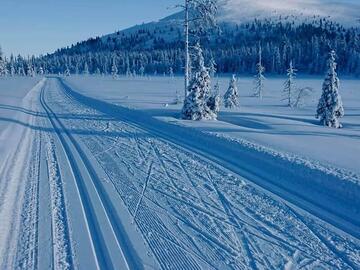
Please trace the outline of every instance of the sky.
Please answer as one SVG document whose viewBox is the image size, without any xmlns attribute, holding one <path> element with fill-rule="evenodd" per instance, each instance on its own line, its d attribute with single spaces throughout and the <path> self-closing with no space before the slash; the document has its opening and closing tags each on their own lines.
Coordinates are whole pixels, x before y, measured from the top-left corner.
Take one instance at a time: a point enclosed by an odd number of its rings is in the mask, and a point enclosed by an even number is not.
<svg viewBox="0 0 360 270">
<path fill-rule="evenodd" d="M 160 19 L 175 12 L 174 5 L 183 1 L 177 0 L 0 0 L 0 45 L 5 55 L 9 56 L 11 52 L 16 55 L 20 53 L 25 56 L 34 54 L 35 55 L 50 53 L 61 47 L 68 46 L 79 41 L 85 40 L 91 37 L 99 36 L 139 24 Z"/>
<path fill-rule="evenodd" d="M 86 39 L 111 33 L 145 22 L 155 21 L 176 12 L 175 5 L 183 2 L 185 0 L 0 0 L 0 45 L 6 56 L 20 54 L 24 56 L 51 53 L 58 49 Z M 359 18 L 360 0 L 238 0 L 220 0 L 228 2 L 226 8 L 234 18 L 248 17 L 252 11 L 273 9 L 287 11 L 300 8 L 305 11 L 322 13 L 326 14 L 331 13 L 340 19 L 348 15 Z"/>
</svg>

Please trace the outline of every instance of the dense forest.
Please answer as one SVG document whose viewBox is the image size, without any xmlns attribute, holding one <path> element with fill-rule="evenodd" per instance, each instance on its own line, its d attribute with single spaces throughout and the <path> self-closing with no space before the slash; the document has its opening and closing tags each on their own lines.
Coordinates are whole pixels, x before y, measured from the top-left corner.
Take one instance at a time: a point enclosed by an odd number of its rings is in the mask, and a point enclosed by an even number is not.
<svg viewBox="0 0 360 270">
<path fill-rule="evenodd" d="M 210 31 L 193 39 L 198 39 L 204 49 L 204 54 L 208 66 L 216 62 L 217 73 L 254 74 L 256 67 L 259 43 L 262 47 L 263 64 L 267 73 L 278 74 L 285 74 L 291 60 L 300 73 L 321 74 L 325 72 L 328 53 L 332 50 L 336 50 L 339 73 L 360 76 L 360 37 L 358 28 L 346 28 L 339 24 L 323 18 L 314 18 L 313 20 L 300 23 L 295 20 L 258 20 L 238 25 L 230 23 L 219 23 L 219 29 Z M 120 31 L 107 36 L 94 38 L 73 45 L 67 48 L 60 49 L 54 53 L 36 58 L 25 59 L 20 56 L 11 58 L 7 65 L 15 66 L 15 71 L 23 70 L 27 72 L 31 65 L 35 71 L 41 69 L 47 73 L 62 73 L 66 71 L 72 74 L 89 73 L 110 74 L 114 64 L 120 74 L 134 75 L 174 73 L 183 73 L 184 62 L 183 41 L 183 34 L 181 25 L 174 23 L 164 23 L 138 26 L 130 30 Z"/>
</svg>

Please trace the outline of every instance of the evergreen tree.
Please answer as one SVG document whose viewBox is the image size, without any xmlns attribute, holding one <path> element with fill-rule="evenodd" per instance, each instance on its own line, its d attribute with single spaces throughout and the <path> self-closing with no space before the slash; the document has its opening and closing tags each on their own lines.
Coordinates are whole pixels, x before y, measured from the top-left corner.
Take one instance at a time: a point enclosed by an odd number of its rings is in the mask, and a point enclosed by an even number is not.
<svg viewBox="0 0 360 270">
<path fill-rule="evenodd" d="M 195 52 L 194 57 L 195 57 L 194 66 L 194 74 L 189 86 L 184 102 L 182 113 L 182 118 L 188 120 L 205 120 L 216 119 L 216 116 L 213 112 L 208 106 L 207 102 L 209 97 L 210 91 L 210 87 L 211 81 L 209 73 L 206 67 L 205 68 L 203 53 L 199 43 L 197 43 L 194 48 Z"/>
<path fill-rule="evenodd" d="M 220 112 L 221 100 L 219 88 L 219 82 L 217 82 L 214 87 L 214 91 L 213 92 L 209 98 L 207 102 L 207 104 L 208 106 L 215 116 L 217 118 L 218 113 Z"/>
<path fill-rule="evenodd" d="M 263 98 L 264 86 L 264 79 L 265 81 L 264 73 L 265 69 L 262 63 L 262 48 L 260 44 L 259 46 L 259 60 L 256 66 L 256 68 L 257 74 L 255 75 L 254 86 L 255 84 L 254 91 L 254 95 L 255 97 L 259 97 L 261 99 Z"/>
<path fill-rule="evenodd" d="M 328 71 L 323 84 L 322 90 L 322 94 L 318 104 L 316 116 L 317 119 L 320 119 L 320 123 L 325 126 L 336 128 L 341 128 L 342 126 L 338 119 L 344 116 L 344 110 L 341 97 L 339 93 L 340 82 L 336 72 L 337 64 L 335 58 L 336 56 L 335 51 L 331 51 L 330 54 L 327 66 L 328 66 Z"/>
<path fill-rule="evenodd" d="M 287 71 L 287 77 L 288 77 L 284 84 L 283 94 L 284 98 L 283 100 L 286 100 L 287 104 L 287 106 L 291 107 L 293 106 L 293 102 L 292 100 L 296 87 L 295 83 L 296 73 L 297 70 L 294 67 L 292 61 L 290 61 L 290 63 L 289 67 Z"/>
<path fill-rule="evenodd" d="M 111 70 L 111 74 L 114 80 L 115 79 L 118 77 L 118 69 L 116 65 L 115 58 L 113 58 Z"/>
<path fill-rule="evenodd" d="M 233 75 L 231 80 L 230 81 L 229 87 L 227 91 L 224 96 L 224 106 L 227 108 L 233 108 L 239 106 L 239 96 L 237 87 L 236 82 L 237 84 L 237 80 L 235 75 Z"/>
</svg>

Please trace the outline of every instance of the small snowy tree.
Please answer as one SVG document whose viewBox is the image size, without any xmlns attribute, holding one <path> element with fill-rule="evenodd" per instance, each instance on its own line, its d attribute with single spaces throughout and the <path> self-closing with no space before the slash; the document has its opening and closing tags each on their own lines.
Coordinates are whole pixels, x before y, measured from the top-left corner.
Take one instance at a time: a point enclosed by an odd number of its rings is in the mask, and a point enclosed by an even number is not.
<svg viewBox="0 0 360 270">
<path fill-rule="evenodd" d="M 84 67 L 83 74 L 85 75 L 89 75 L 89 68 L 87 62 L 85 62 Z"/>
<path fill-rule="evenodd" d="M 312 88 L 308 87 L 303 87 L 305 88 L 297 88 L 292 102 L 292 106 L 297 108 L 302 107 L 306 104 L 306 100 L 310 97 L 311 97 L 312 93 L 314 92 Z"/>
<path fill-rule="evenodd" d="M 27 76 L 32 77 L 36 76 L 35 75 L 35 73 L 32 65 L 29 61 L 27 64 L 27 71 L 26 69 Z"/>
<path fill-rule="evenodd" d="M 209 72 L 211 77 L 213 78 L 215 75 L 217 71 L 217 65 L 214 59 L 212 57 L 209 63 Z"/>
<path fill-rule="evenodd" d="M 344 116 L 344 110 L 341 97 L 339 93 L 340 81 L 338 77 L 336 72 L 337 64 L 335 60 L 336 55 L 335 51 L 331 51 L 330 54 L 327 65 L 328 67 L 328 71 L 323 84 L 322 89 L 322 94 L 318 104 L 316 116 L 317 120 L 319 118 L 322 125 L 334 128 L 341 128 L 342 126 L 338 119 Z"/>
<path fill-rule="evenodd" d="M 11 62 L 10 67 L 10 75 L 11 77 L 15 76 L 16 72 L 13 62 L 12 64 Z"/>
<path fill-rule="evenodd" d="M 169 77 L 172 78 L 174 78 L 174 72 L 172 67 L 169 67 L 169 71 L 168 74 L 169 72 Z"/>
<path fill-rule="evenodd" d="M 286 100 L 287 104 L 287 106 L 292 107 L 293 105 L 293 101 L 292 101 L 294 93 L 296 87 L 295 83 L 296 73 L 297 70 L 294 67 L 292 61 L 290 61 L 289 69 L 287 71 L 287 77 L 288 77 L 284 84 L 283 95 L 284 96 L 283 100 Z"/>
<path fill-rule="evenodd" d="M 40 65 L 39 70 L 39 72 L 38 72 L 40 76 L 43 76 L 44 75 L 44 71 L 42 67 Z"/>
<path fill-rule="evenodd" d="M 144 77 L 145 73 L 145 68 L 142 64 L 139 69 L 139 75 L 142 77 Z"/>
<path fill-rule="evenodd" d="M 256 66 L 256 68 L 257 74 L 255 75 L 254 86 L 254 96 L 259 98 L 262 99 L 264 90 L 264 82 L 265 78 L 264 74 L 265 70 L 264 66 L 262 64 L 262 48 L 260 44 L 259 47 L 259 61 Z"/>
<path fill-rule="evenodd" d="M 207 101 L 209 97 L 210 91 L 210 87 L 211 81 L 209 73 L 204 63 L 203 52 L 198 42 L 194 47 L 195 52 L 194 57 L 194 74 L 189 86 L 184 102 L 182 113 L 182 118 L 188 120 L 205 120 L 216 119 L 216 116 L 213 112 L 208 106 Z"/>
<path fill-rule="evenodd" d="M 237 80 L 235 75 L 233 75 L 231 80 L 230 81 L 229 87 L 227 91 L 224 96 L 224 106 L 227 108 L 233 108 L 239 106 L 239 96 L 237 87 L 236 82 L 237 84 Z"/>
<path fill-rule="evenodd" d="M 217 119 L 217 116 L 220 111 L 221 104 L 221 100 L 219 88 L 219 83 L 218 81 L 214 87 L 214 90 L 210 97 L 209 98 L 207 102 L 207 104 L 210 109 L 214 114 Z"/>
<path fill-rule="evenodd" d="M 115 62 L 115 61 L 114 57 L 113 60 L 111 70 L 111 74 L 114 80 L 115 79 L 118 77 L 118 69 Z"/>
<path fill-rule="evenodd" d="M 64 72 L 64 76 L 69 77 L 70 75 L 70 71 L 68 67 L 66 65 L 66 68 Z"/>
</svg>

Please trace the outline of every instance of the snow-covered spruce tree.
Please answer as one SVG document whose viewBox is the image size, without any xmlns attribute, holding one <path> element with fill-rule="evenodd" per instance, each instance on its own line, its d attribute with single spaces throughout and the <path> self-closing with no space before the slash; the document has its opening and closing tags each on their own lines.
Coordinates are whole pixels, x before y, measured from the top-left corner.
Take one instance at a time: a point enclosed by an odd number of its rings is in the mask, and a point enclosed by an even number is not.
<svg viewBox="0 0 360 270">
<path fill-rule="evenodd" d="M 284 99 L 287 103 L 287 106 L 292 108 L 293 104 L 293 95 L 295 94 L 296 86 L 295 81 L 296 75 L 296 71 L 297 71 L 294 67 L 292 61 L 290 61 L 289 67 L 287 71 L 287 79 L 284 84 L 283 95 L 283 101 Z"/>
<path fill-rule="evenodd" d="M 210 89 L 211 81 L 209 73 L 206 67 L 205 68 L 203 52 L 198 42 L 194 47 L 194 64 L 193 69 L 194 73 L 191 81 L 185 98 L 183 107 L 182 112 L 182 118 L 188 120 L 207 120 L 216 119 L 216 116 L 213 112 L 208 106 L 207 101 L 210 95 Z"/>
<path fill-rule="evenodd" d="M 221 102 L 219 82 L 217 82 L 214 87 L 214 89 L 210 97 L 208 98 L 207 103 L 207 104 L 210 109 L 214 114 L 217 119 L 217 116 L 220 111 L 221 103 Z"/>
<path fill-rule="evenodd" d="M 334 128 L 341 128 L 342 126 L 338 119 L 344 116 L 344 110 L 341 97 L 339 93 L 340 81 L 338 77 L 336 72 L 337 64 L 335 60 L 336 55 L 335 51 L 331 51 L 330 54 L 327 65 L 328 67 L 328 71 L 323 84 L 322 89 L 322 94 L 318 104 L 316 116 L 317 120 L 319 118 L 322 125 Z"/>
<path fill-rule="evenodd" d="M 227 108 L 233 108 L 239 106 L 239 96 L 237 87 L 236 82 L 237 84 L 237 80 L 235 75 L 233 75 L 230 81 L 228 90 L 226 92 L 224 95 L 224 106 Z"/>
<path fill-rule="evenodd" d="M 111 74 L 114 80 L 115 79 L 118 77 L 118 69 L 115 62 L 115 59 L 113 58 L 111 70 Z"/>
<path fill-rule="evenodd" d="M 190 27 L 195 23 L 195 29 L 192 29 L 192 34 L 200 31 L 204 28 L 216 25 L 216 16 L 218 8 L 218 0 L 184 0 L 184 5 L 177 5 L 184 10 L 184 26 L 185 48 L 185 99 L 187 94 L 189 86 L 189 82 L 191 77 L 190 51 L 189 53 L 190 43 Z"/>
<path fill-rule="evenodd" d="M 255 97 L 259 97 L 261 100 L 263 97 L 264 88 L 264 84 L 265 76 L 264 75 L 265 69 L 262 63 L 262 48 L 260 44 L 259 46 L 259 61 L 256 66 L 256 68 L 257 74 L 255 75 L 254 84 L 254 95 Z"/>
</svg>

